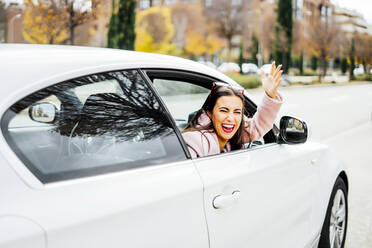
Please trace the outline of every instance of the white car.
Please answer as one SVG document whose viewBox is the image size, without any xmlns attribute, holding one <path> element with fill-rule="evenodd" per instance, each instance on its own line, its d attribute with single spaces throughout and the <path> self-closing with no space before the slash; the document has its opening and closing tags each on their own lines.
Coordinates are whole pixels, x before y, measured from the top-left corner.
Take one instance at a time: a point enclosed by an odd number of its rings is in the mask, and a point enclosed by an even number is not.
<svg viewBox="0 0 372 248">
<path fill-rule="evenodd" d="M 271 64 L 263 64 L 261 68 L 257 70 L 257 74 L 260 75 L 261 75 L 261 71 L 263 70 L 266 75 L 266 76 L 270 73 L 272 66 Z"/>
<path fill-rule="evenodd" d="M 359 67 L 354 68 L 353 72 L 355 76 L 356 75 L 361 75 L 365 73 L 363 66 L 364 65 L 359 65 Z"/>
<path fill-rule="evenodd" d="M 261 75 L 261 71 L 263 70 L 264 71 L 266 76 L 268 76 L 271 70 L 272 66 L 271 64 L 264 64 L 261 68 L 257 70 L 257 74 L 260 75 Z M 290 85 L 291 84 L 290 80 L 289 80 L 287 75 L 282 75 L 281 80 L 282 80 L 280 85 L 285 87 Z"/>
<path fill-rule="evenodd" d="M 238 73 L 240 72 L 240 68 L 238 64 L 231 62 L 225 62 L 221 64 L 218 68 L 219 71 L 225 73 Z"/>
<path fill-rule="evenodd" d="M 213 83 L 217 81 L 240 87 L 236 82 L 219 72 L 196 62 L 169 56 L 109 49 L 60 46 L 26 45 L 0 45 L 1 55 L 0 115 L 1 119 L 0 150 L 0 247 L 35 248 L 58 248 L 175 247 L 179 248 L 274 247 L 278 248 L 343 247 L 347 228 L 347 213 L 348 176 L 343 164 L 325 145 L 307 142 L 307 127 L 305 122 L 285 115 L 280 121 L 280 130 L 276 125 L 259 141 L 247 145 L 244 149 L 207 157 L 191 159 L 181 133 L 188 120 L 204 101 Z M 257 107 L 245 90 L 246 119 L 253 115 Z"/>
<path fill-rule="evenodd" d="M 245 74 L 256 74 L 258 70 L 258 68 L 256 64 L 250 63 L 243 63 L 242 66 L 242 72 Z"/>
</svg>

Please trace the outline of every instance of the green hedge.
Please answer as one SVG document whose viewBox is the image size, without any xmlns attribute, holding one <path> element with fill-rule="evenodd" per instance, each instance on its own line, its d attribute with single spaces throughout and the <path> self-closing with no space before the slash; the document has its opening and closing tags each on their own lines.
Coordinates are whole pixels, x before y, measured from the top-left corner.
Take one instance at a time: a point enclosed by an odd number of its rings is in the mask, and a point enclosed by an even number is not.
<svg viewBox="0 0 372 248">
<path fill-rule="evenodd" d="M 244 75 L 232 73 L 227 73 L 226 75 L 228 76 L 238 83 L 243 87 L 246 89 L 251 89 L 259 87 L 262 85 L 260 77 L 257 75 Z"/>
<path fill-rule="evenodd" d="M 363 75 L 359 75 L 355 76 L 355 79 L 353 80 L 358 81 L 372 81 L 372 74 L 361 74 Z"/>
</svg>

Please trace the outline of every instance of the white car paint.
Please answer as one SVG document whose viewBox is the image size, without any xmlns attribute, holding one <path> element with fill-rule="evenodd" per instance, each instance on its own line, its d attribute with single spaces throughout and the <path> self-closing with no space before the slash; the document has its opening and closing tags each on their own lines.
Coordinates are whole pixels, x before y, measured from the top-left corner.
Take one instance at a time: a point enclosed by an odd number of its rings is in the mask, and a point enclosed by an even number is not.
<svg viewBox="0 0 372 248">
<path fill-rule="evenodd" d="M 3 203 L 0 207 L 0 233 L 4 234 L 13 226 L 12 246 L 8 245 L 10 235 L 0 236 L 0 247 L 32 247 L 27 242 L 33 240 L 38 247 L 192 247 L 311 247 L 317 244 L 333 184 L 340 173 L 346 171 L 345 167 L 326 146 L 314 143 L 307 143 L 299 145 L 280 145 L 273 143 L 251 149 L 180 162 L 48 184 L 43 184 L 28 170 L 11 149 L 1 133 L 0 138 L 0 197 Z M 73 47 L 32 45 L 0 45 L 2 82 L 0 93 L 0 117 L 14 103 L 23 97 L 47 86 L 69 79 L 93 73 L 134 68 L 163 68 L 188 71 L 204 74 L 238 87 L 238 84 L 223 74 L 198 63 L 170 56 L 104 49 Z M 213 202 L 216 198 L 220 208 L 214 209 Z"/>
<path fill-rule="evenodd" d="M 195 163 L 201 175 L 205 189 L 205 206 L 211 242 L 211 247 L 239 247 L 243 244 L 248 244 L 253 247 L 303 247 L 311 242 L 310 229 L 310 219 L 316 200 L 313 194 L 317 189 L 319 182 L 317 167 L 312 165 L 309 161 L 317 157 L 313 150 L 320 150 L 317 146 L 309 147 L 282 145 L 281 146 L 269 144 L 261 147 L 257 147 L 250 150 L 239 151 L 224 155 L 197 159 Z M 239 191 L 240 193 L 235 202 L 226 208 L 216 209 L 211 207 L 214 197 L 218 195 L 231 197 L 234 191 Z M 267 160 L 273 154 L 282 159 Z M 227 158 L 229 162 L 225 163 Z"/>
</svg>

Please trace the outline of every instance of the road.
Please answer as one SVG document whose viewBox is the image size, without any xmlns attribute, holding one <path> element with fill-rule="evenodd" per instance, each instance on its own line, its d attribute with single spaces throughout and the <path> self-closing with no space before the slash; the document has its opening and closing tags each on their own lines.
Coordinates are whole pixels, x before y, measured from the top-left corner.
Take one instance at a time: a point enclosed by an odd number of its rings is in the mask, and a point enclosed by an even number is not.
<svg viewBox="0 0 372 248">
<path fill-rule="evenodd" d="M 287 115 L 301 118 L 308 124 L 310 131 L 309 141 L 318 141 L 327 144 L 336 151 L 348 167 L 350 184 L 349 197 L 349 221 L 347 233 L 346 248 L 372 248 L 372 242 L 372 126 L 372 84 L 352 84 L 348 85 L 327 85 L 305 86 L 293 86 L 280 89 L 285 100 L 285 102 L 278 116 Z M 262 89 L 258 89 L 248 91 L 256 101 L 262 97 Z"/>
</svg>

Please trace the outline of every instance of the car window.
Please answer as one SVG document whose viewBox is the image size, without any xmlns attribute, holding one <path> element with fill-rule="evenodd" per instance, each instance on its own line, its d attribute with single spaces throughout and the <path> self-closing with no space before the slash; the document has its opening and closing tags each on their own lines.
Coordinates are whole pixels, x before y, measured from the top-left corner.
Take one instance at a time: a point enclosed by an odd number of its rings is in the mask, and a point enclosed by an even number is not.
<svg viewBox="0 0 372 248">
<path fill-rule="evenodd" d="M 180 80 L 175 80 L 156 78 L 152 79 L 154 87 L 161 97 L 175 121 L 177 126 L 180 131 L 183 131 L 195 112 L 201 108 L 207 97 L 210 91 L 210 88 L 203 87 L 194 83 Z M 244 145 L 244 149 L 245 148 L 261 145 L 265 143 L 264 139 L 262 137 L 261 139 Z M 248 120 L 248 113 L 245 113 L 244 120 Z"/>
<path fill-rule="evenodd" d="M 60 83 L 36 92 L 20 100 L 8 109 L 2 119 L 2 130 L 5 137 L 11 147 L 28 168 L 44 183 L 87 176 L 140 167 L 177 161 L 186 159 L 186 155 L 164 110 L 151 90 L 137 71 L 122 71 L 105 73 L 87 76 Z"/>
<path fill-rule="evenodd" d="M 202 87 L 198 85 L 186 82 L 174 80 L 164 79 L 154 79 L 153 84 L 155 88 L 158 92 L 176 122 L 177 127 L 182 131 L 186 126 L 189 120 L 194 112 L 201 108 L 205 100 L 209 93 L 209 89 Z"/>
</svg>

